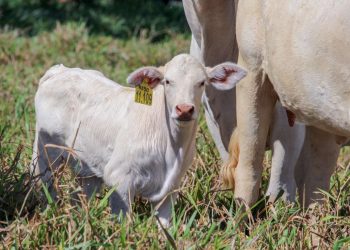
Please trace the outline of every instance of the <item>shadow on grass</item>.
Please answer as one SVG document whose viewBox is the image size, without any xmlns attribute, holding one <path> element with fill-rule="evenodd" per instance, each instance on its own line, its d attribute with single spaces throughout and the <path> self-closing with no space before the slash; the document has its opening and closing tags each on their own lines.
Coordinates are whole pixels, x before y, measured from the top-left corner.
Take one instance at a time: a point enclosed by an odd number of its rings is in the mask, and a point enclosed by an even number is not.
<svg viewBox="0 0 350 250">
<path fill-rule="evenodd" d="M 22 154 L 24 150 L 23 145 L 19 145 L 17 148 L 14 156 L 5 155 L 5 152 L 3 152 L 1 142 L 1 134 L 4 130 L 0 131 L 0 229 L 7 226 L 7 222 L 13 220 L 17 215 L 21 215 L 31 213 L 34 209 L 37 203 L 34 192 L 33 191 L 34 183 L 30 181 L 31 177 L 29 167 L 25 173 L 19 173 L 18 169 L 20 164 L 20 159 Z M 0 236 L 1 239 L 1 233 Z"/>
<path fill-rule="evenodd" d="M 32 36 L 37 34 L 42 31 L 49 31 L 55 28 L 57 22 L 63 23 L 72 22 L 84 22 L 92 34 L 103 34 L 126 39 L 135 36 L 147 36 L 152 41 L 158 41 L 163 39 L 174 33 L 188 33 L 189 31 L 181 3 L 173 4 L 166 4 L 160 0 L 74 0 L 22 0 L 8 1 L 4 0 L 0 2 L 0 27 L 11 29 L 15 28 L 21 30 L 22 34 Z"/>
</svg>

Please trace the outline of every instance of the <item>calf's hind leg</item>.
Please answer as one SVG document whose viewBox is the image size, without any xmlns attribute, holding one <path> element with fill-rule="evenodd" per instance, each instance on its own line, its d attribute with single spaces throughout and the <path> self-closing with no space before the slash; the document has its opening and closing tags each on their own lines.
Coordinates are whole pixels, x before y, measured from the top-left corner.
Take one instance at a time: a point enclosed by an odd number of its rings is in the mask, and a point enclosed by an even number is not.
<svg viewBox="0 0 350 250">
<path fill-rule="evenodd" d="M 48 189 L 52 198 L 57 199 L 57 193 L 53 184 L 54 182 L 53 177 L 53 173 L 64 161 L 65 157 L 65 153 L 63 149 L 56 147 L 56 145 L 63 145 L 58 135 L 51 135 L 45 131 L 41 130 L 37 131 L 37 132 L 33 148 L 33 152 L 32 167 L 31 165 L 32 171 L 35 176 L 39 176 L 41 181 L 38 184 L 42 183 L 47 186 Z"/>
<path fill-rule="evenodd" d="M 102 178 L 95 176 L 78 176 L 79 181 L 84 193 L 85 194 L 86 194 L 89 199 L 91 198 L 94 193 L 99 193 L 103 182 Z"/>
</svg>

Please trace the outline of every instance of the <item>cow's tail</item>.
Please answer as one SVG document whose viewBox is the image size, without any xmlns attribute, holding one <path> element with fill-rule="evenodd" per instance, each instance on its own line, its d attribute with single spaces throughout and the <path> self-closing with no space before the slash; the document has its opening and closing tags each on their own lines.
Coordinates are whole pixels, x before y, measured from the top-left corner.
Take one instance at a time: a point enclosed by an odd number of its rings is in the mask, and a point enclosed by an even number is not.
<svg viewBox="0 0 350 250">
<path fill-rule="evenodd" d="M 59 73 L 65 70 L 66 69 L 68 69 L 62 64 L 58 64 L 53 66 L 48 70 L 47 70 L 43 77 L 40 79 L 39 84 L 40 85 L 44 82 L 48 80 L 50 78 L 58 73 Z"/>
<path fill-rule="evenodd" d="M 235 168 L 236 168 L 238 164 L 239 154 L 238 130 L 236 128 L 231 136 L 229 146 L 229 157 L 228 162 L 227 162 L 222 166 L 221 173 L 222 178 L 224 186 L 228 188 L 233 189 L 235 188 L 235 183 L 234 178 Z"/>
</svg>

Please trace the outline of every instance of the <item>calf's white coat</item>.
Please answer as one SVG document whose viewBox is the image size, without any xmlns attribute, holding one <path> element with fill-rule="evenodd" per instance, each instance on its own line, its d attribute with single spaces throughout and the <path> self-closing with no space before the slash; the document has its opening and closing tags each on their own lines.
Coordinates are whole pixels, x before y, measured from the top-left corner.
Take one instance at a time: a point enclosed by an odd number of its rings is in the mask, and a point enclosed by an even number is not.
<svg viewBox="0 0 350 250">
<path fill-rule="evenodd" d="M 156 203 L 166 198 L 159 209 L 159 217 L 163 223 L 169 224 L 171 202 L 175 194 L 167 195 L 179 187 L 181 178 L 192 163 L 195 150 L 195 135 L 200 102 L 205 86 L 211 84 L 220 89 L 230 89 L 245 76 L 245 71 L 232 63 L 224 63 L 212 68 L 204 68 L 196 59 L 189 55 L 183 54 L 175 57 L 163 67 L 143 67 L 131 73 L 127 80 L 130 85 L 137 85 L 146 79 L 153 88 L 153 104 L 149 106 L 134 102 L 135 89 L 121 86 L 110 80 L 98 71 L 84 70 L 77 68 L 67 68 L 62 65 L 55 66 L 48 70 L 41 80 L 35 98 L 36 120 L 36 134 L 33 161 L 38 158 L 37 174 L 41 174 L 44 182 L 49 183 L 51 179 L 51 169 L 57 167 L 60 156 L 67 158 L 60 148 L 47 148 L 45 153 L 45 145 L 50 144 L 69 146 L 73 145 L 81 166 L 77 171 L 79 177 L 83 177 L 83 187 L 89 196 L 103 182 L 109 186 L 117 188 L 110 200 L 113 213 L 126 213 L 129 209 L 129 202 L 137 194 Z M 179 119 L 177 105 L 193 105 L 194 111 L 186 121 Z M 55 192 L 51 186 L 51 193 Z"/>
</svg>

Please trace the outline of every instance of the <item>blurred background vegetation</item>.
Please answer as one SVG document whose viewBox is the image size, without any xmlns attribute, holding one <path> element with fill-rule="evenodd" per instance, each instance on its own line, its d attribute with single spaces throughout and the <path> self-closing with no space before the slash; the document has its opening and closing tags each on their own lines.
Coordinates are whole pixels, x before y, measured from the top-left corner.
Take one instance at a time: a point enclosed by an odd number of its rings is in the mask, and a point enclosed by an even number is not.
<svg viewBox="0 0 350 250">
<path fill-rule="evenodd" d="M 22 34 L 33 36 L 43 31 L 48 31 L 54 29 L 58 22 L 62 24 L 74 22 L 85 23 L 88 29 L 91 34 L 102 34 L 125 39 L 137 36 L 145 36 L 149 38 L 153 41 L 158 41 L 168 37 L 172 34 L 177 33 L 189 33 L 188 26 L 182 9 L 181 2 L 157 0 L 72 0 L 0 0 L 0 27 L 7 29 L 20 29 Z"/>
</svg>

